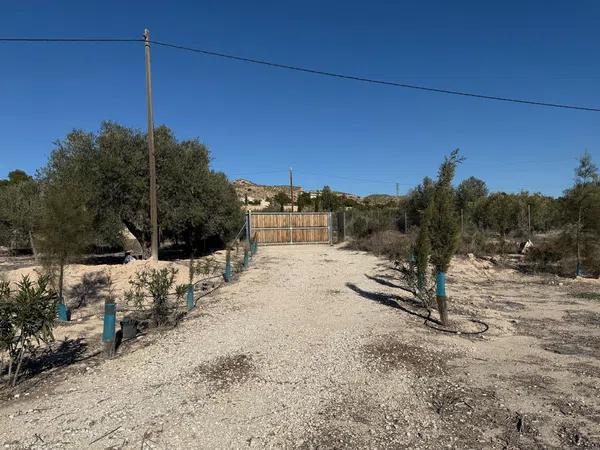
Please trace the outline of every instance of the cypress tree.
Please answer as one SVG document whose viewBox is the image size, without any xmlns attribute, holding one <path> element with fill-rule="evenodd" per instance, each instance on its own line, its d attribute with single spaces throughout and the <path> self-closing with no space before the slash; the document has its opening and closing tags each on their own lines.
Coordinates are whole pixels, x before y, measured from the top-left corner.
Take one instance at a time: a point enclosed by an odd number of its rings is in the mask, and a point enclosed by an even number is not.
<svg viewBox="0 0 600 450">
<path fill-rule="evenodd" d="M 431 221 L 434 206 L 432 197 L 431 199 L 430 197 L 428 207 L 422 212 L 419 231 L 416 242 L 415 249 L 415 261 L 417 272 L 417 288 L 419 291 L 424 289 L 427 284 L 427 271 L 431 249 L 430 231 Z"/>
<path fill-rule="evenodd" d="M 439 169 L 438 176 L 433 195 L 431 224 L 429 228 L 431 244 L 431 261 L 435 267 L 436 273 L 436 297 L 441 324 L 446 325 L 448 321 L 446 289 L 445 291 L 446 272 L 458 245 L 459 227 L 454 204 L 454 194 L 452 184 L 457 165 L 464 159 L 459 155 L 459 150 L 457 149 L 445 158 Z"/>
</svg>

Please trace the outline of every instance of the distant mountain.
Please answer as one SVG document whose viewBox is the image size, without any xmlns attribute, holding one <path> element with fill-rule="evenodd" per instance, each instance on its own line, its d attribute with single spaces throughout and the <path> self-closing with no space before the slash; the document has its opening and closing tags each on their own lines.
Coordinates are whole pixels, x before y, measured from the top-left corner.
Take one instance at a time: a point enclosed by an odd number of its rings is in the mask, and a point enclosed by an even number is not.
<svg viewBox="0 0 600 450">
<path fill-rule="evenodd" d="M 245 202 L 246 198 L 249 202 L 248 209 L 260 209 L 269 206 L 270 202 L 268 200 L 276 195 L 277 193 L 282 192 L 289 196 L 290 194 L 290 185 L 261 185 L 245 179 L 235 179 L 232 183 L 240 201 Z M 294 202 L 303 190 L 301 186 L 293 186 L 294 198 Z"/>
<path fill-rule="evenodd" d="M 269 205 L 268 199 L 274 197 L 277 193 L 282 192 L 289 196 L 290 194 L 290 185 L 261 185 L 245 179 L 235 179 L 232 183 L 240 201 L 244 202 L 247 198 L 249 205 L 249 209 L 261 209 Z M 361 201 L 360 196 L 354 194 L 334 191 L 335 194 L 356 200 Z M 293 186 L 294 197 L 294 201 L 296 201 L 300 193 L 305 192 L 301 186 Z M 306 191 L 312 194 L 317 195 L 321 192 L 317 190 L 315 191 Z"/>
<path fill-rule="evenodd" d="M 395 201 L 397 201 L 397 197 L 389 194 L 372 194 L 362 198 L 363 203 L 378 204 L 386 204 Z"/>
</svg>

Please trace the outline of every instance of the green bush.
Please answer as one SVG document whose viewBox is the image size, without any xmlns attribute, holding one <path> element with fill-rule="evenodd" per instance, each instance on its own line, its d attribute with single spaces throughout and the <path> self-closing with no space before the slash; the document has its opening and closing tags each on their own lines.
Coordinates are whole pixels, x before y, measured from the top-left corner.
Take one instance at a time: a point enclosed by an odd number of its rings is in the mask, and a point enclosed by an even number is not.
<svg viewBox="0 0 600 450">
<path fill-rule="evenodd" d="M 54 291 L 49 288 L 49 281 L 47 277 L 41 277 L 34 283 L 26 275 L 17 284 L 17 289 L 12 291 L 8 282 L 0 282 L 0 350 L 8 355 L 8 378 L 12 386 L 16 384 L 21 368 L 22 362 L 26 354 L 33 355 L 42 343 L 47 343 L 53 340 L 53 328 L 56 316 L 58 297 Z"/>
<path fill-rule="evenodd" d="M 178 316 L 172 313 L 176 310 L 177 305 L 177 301 L 181 300 L 187 289 L 187 285 L 175 287 L 175 277 L 178 272 L 176 268 L 164 268 L 159 270 L 155 269 L 143 270 L 135 274 L 129 281 L 131 288 L 125 292 L 125 300 L 132 303 L 141 310 L 144 310 L 149 299 L 151 303 L 150 308 L 150 312 L 152 320 L 156 326 L 166 325 Z M 175 296 L 175 301 L 171 300 Z"/>
<path fill-rule="evenodd" d="M 412 249 L 414 237 L 392 230 L 375 232 L 361 238 L 355 239 L 349 242 L 346 248 L 370 252 L 379 256 L 384 256 L 394 260 L 397 259 L 406 259 L 410 256 Z"/>
</svg>

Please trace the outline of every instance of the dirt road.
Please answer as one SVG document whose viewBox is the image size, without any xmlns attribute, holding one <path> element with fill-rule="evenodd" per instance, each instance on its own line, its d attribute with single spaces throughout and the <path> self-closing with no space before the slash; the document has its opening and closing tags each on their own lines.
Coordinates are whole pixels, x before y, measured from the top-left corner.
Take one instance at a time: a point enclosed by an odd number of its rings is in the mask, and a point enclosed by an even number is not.
<svg viewBox="0 0 600 450">
<path fill-rule="evenodd" d="M 388 263 L 371 255 L 325 246 L 263 247 L 240 281 L 220 289 L 174 330 L 144 337 L 108 362 L 92 358 L 50 375 L 49 382 L 2 403 L 0 410 L 0 444 L 10 448 L 229 448 L 261 447 L 288 448 L 444 448 L 534 448 L 543 446 L 597 448 L 600 416 L 598 303 L 569 297 L 573 285 L 551 286 L 543 280 L 494 269 L 483 263 L 466 261 L 450 272 L 449 294 L 457 293 L 450 312 L 482 316 L 492 327 L 483 337 L 445 335 L 423 325 L 424 310 L 397 289 Z"/>
</svg>

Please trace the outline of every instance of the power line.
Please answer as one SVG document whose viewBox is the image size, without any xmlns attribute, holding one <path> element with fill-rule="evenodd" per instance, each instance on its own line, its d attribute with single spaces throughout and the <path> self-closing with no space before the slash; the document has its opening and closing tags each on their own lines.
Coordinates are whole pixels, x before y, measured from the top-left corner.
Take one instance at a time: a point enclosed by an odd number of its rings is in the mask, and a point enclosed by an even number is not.
<svg viewBox="0 0 600 450">
<path fill-rule="evenodd" d="M 587 107 L 574 105 L 552 103 L 521 99 L 487 95 L 422 86 L 390 81 L 373 79 L 331 72 L 284 64 L 263 60 L 245 57 L 178 45 L 157 41 L 152 41 L 153 44 L 165 47 L 188 51 L 213 56 L 272 67 L 291 70 L 337 78 L 363 82 L 404 88 L 439 93 L 469 97 L 490 100 L 557 108 L 596 112 L 600 112 L 600 108 Z"/>
<path fill-rule="evenodd" d="M 108 43 L 131 42 L 144 42 L 144 39 L 120 38 L 0 38 L 0 42 L 19 42 L 42 43 L 74 43 L 78 42 L 85 43 Z"/>
<path fill-rule="evenodd" d="M 234 55 L 159 41 L 150 41 L 154 45 L 238 61 L 306 73 L 373 84 L 390 86 L 422 91 L 489 100 L 538 106 L 592 112 L 600 112 L 600 108 L 566 104 L 554 103 L 523 99 L 480 94 L 471 92 L 437 88 L 356 76 L 279 63 L 265 60 Z M 22 42 L 39 43 L 66 42 L 110 43 L 133 42 L 143 42 L 143 39 L 95 38 L 0 38 L 0 42 Z"/>
</svg>

